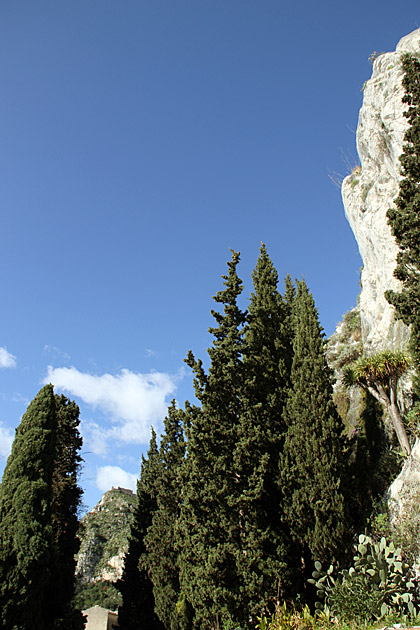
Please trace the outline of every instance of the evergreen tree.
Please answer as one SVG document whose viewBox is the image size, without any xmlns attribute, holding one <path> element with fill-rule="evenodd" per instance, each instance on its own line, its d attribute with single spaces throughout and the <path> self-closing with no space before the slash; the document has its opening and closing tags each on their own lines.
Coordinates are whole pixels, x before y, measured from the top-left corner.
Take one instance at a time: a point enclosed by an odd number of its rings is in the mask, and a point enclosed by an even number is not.
<svg viewBox="0 0 420 630">
<path fill-rule="evenodd" d="M 254 288 L 249 305 L 244 348 L 244 383 L 238 440 L 233 453 L 234 468 L 237 472 L 238 512 L 241 516 L 241 544 L 237 551 L 237 563 L 243 585 L 248 615 L 253 618 L 265 608 L 277 593 L 280 580 L 282 595 L 290 584 L 290 574 L 293 568 L 287 531 L 279 517 L 280 495 L 277 482 L 279 458 L 284 438 L 283 410 L 290 383 L 290 369 L 292 350 L 290 333 L 290 309 L 277 290 L 278 276 L 263 244 L 256 267 L 252 275 Z"/>
<path fill-rule="evenodd" d="M 175 526 L 179 515 L 181 486 L 182 485 L 181 470 L 184 462 L 185 450 L 185 443 L 183 426 L 186 415 L 192 411 L 187 403 L 186 412 L 176 407 L 175 399 L 168 410 L 168 414 L 165 420 L 165 431 L 161 440 L 159 452 L 159 467 L 156 482 L 156 509 L 153 513 L 152 522 L 145 539 L 147 551 L 147 563 L 152 578 L 156 613 L 168 630 L 175 630 L 188 627 L 188 618 L 183 613 L 181 602 L 178 561 L 175 536 Z"/>
<path fill-rule="evenodd" d="M 303 280 L 298 285 L 293 310 L 294 336 L 294 352 L 291 376 L 292 387 L 285 409 L 285 420 L 287 427 L 284 449 L 280 462 L 280 483 L 283 496 L 282 512 L 293 537 L 298 544 L 303 565 L 303 577 L 309 577 L 311 558 L 329 562 L 341 554 L 347 545 L 349 533 L 349 522 L 345 510 L 345 499 L 343 493 L 346 477 L 345 458 L 345 441 L 342 435 L 343 427 L 332 399 L 332 376 L 325 357 L 323 335 L 313 299 Z"/>
<path fill-rule="evenodd" d="M 290 374 L 293 351 L 291 337 L 291 304 L 294 299 L 294 291 L 289 277 L 286 281 L 287 297 L 284 301 L 278 290 L 278 275 L 267 252 L 266 247 L 262 244 L 256 267 L 252 274 L 254 290 L 251 294 L 245 337 L 244 363 L 246 369 L 247 395 L 252 406 L 260 408 L 268 404 L 270 416 L 275 418 L 278 425 L 278 433 L 281 433 L 281 417 L 288 390 L 290 386 Z"/>
<path fill-rule="evenodd" d="M 79 432 L 79 407 L 72 401 L 63 396 L 55 395 L 55 409 L 57 420 L 57 439 L 52 478 L 52 510 L 51 519 L 53 531 L 54 553 L 51 565 L 50 586 L 46 589 L 45 608 L 44 616 L 47 627 L 63 630 L 74 630 L 85 627 L 81 612 L 74 609 L 71 603 L 75 588 L 75 556 L 81 544 L 77 534 L 79 525 L 78 516 L 83 491 L 78 484 L 78 475 L 81 461 L 80 450 L 82 446 L 82 439 Z"/>
<path fill-rule="evenodd" d="M 183 490 L 181 514 L 177 531 L 180 553 L 181 587 L 195 612 L 195 628 L 218 628 L 222 619 L 239 619 L 243 617 L 244 591 L 236 566 L 237 552 L 241 543 L 241 516 L 238 512 L 238 473 L 232 456 L 239 437 L 241 398 L 243 387 L 243 367 L 242 363 L 244 314 L 238 306 L 237 300 L 242 290 L 242 283 L 236 272 L 240 254 L 232 251 L 232 260 L 228 262 L 228 276 L 223 276 L 225 289 L 217 293 L 214 300 L 223 306 L 223 312 L 211 311 L 218 325 L 209 329 L 215 339 L 209 353 L 211 363 L 207 375 L 200 361 L 189 352 L 186 362 L 193 370 L 196 395 L 201 404 L 201 411 L 197 412 L 188 432 L 188 453 L 185 468 L 186 479 Z"/>
<path fill-rule="evenodd" d="M 362 396 L 362 409 L 357 430 L 351 440 L 351 461 L 353 494 L 350 498 L 350 507 L 357 532 L 363 532 L 375 507 L 382 502 L 388 488 L 400 470 L 399 461 L 385 428 L 383 407 L 369 392 L 363 391 Z"/>
<path fill-rule="evenodd" d="M 52 385 L 46 385 L 31 402 L 18 427 L 0 487 L 0 613 L 1 627 L 13 630 L 45 630 L 43 604 L 51 573 L 54 545 L 54 532 L 52 524 L 52 486 L 57 436 L 57 417 Z"/>
<path fill-rule="evenodd" d="M 155 606 L 152 583 L 147 563 L 145 539 L 148 529 L 151 525 L 153 514 L 157 508 L 156 497 L 156 474 L 158 463 L 158 452 L 155 432 L 152 427 L 152 434 L 147 458 L 142 458 L 141 474 L 137 486 L 138 505 L 133 520 L 129 542 L 129 547 L 125 559 L 123 575 L 116 585 L 122 596 L 122 606 L 119 607 L 118 616 L 119 627 L 123 630 L 163 630 L 164 626 L 159 620 L 154 610 Z"/>
<path fill-rule="evenodd" d="M 417 396 L 420 397 L 419 369 L 420 365 L 420 283 L 419 279 L 420 267 L 420 61 L 415 57 L 407 54 L 401 59 L 404 72 L 403 83 L 405 93 L 402 101 L 408 105 L 408 109 L 403 114 L 408 120 L 409 126 L 405 134 L 405 142 L 400 160 L 402 178 L 400 182 L 399 194 L 393 207 L 388 210 L 388 219 L 392 232 L 395 237 L 400 250 L 397 256 L 397 264 L 394 274 L 402 283 L 402 287 L 399 292 L 387 291 L 385 295 L 388 301 L 395 306 L 397 318 L 401 319 L 408 325 L 412 324 L 411 342 L 417 370 L 417 378 L 414 383 Z"/>
</svg>

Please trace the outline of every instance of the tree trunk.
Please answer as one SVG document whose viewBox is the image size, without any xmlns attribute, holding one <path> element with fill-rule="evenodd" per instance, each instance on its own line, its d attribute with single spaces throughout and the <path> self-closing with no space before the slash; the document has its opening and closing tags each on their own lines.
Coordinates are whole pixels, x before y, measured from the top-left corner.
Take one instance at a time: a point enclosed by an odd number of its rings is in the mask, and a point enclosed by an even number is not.
<svg viewBox="0 0 420 630">
<path fill-rule="evenodd" d="M 405 456 L 409 456 L 411 452 L 411 449 L 405 429 L 397 403 L 396 392 L 397 381 L 396 377 L 390 377 L 390 394 L 389 398 L 382 385 L 375 383 L 377 389 L 370 385 L 363 387 L 368 391 L 382 404 L 386 407 L 389 414 L 400 445 Z"/>
<path fill-rule="evenodd" d="M 403 451 L 406 456 L 410 456 L 411 449 L 403 422 L 401 416 L 397 402 L 397 379 L 394 374 L 390 378 L 390 399 L 388 409 L 398 440 Z"/>
</svg>

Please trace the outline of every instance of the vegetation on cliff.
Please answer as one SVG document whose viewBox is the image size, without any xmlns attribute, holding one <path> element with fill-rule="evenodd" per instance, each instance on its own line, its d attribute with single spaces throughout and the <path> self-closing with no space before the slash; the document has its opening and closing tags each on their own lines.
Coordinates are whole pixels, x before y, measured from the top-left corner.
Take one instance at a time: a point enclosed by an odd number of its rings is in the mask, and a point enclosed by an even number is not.
<svg viewBox="0 0 420 630">
<path fill-rule="evenodd" d="M 404 71 L 403 84 L 405 91 L 403 102 L 409 106 L 404 112 L 409 124 L 404 137 L 405 142 L 400 160 L 402 177 L 400 183 L 399 194 L 393 206 L 389 209 L 387 214 L 390 227 L 399 247 L 399 252 L 397 256 L 397 264 L 393 275 L 402 282 L 401 291 L 386 291 L 386 299 L 395 306 L 396 316 L 412 327 L 411 332 L 411 346 L 416 366 L 416 376 L 414 383 L 416 395 L 420 397 L 419 369 L 420 365 L 420 193 L 419 185 L 420 179 L 420 60 L 414 56 L 406 54 L 401 61 Z"/>
</svg>

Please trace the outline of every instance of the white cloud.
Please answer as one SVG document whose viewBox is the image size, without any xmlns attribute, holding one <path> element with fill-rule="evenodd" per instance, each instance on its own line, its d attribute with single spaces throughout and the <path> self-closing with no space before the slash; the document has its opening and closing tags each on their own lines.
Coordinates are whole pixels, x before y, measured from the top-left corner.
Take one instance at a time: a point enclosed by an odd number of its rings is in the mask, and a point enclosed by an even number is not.
<svg viewBox="0 0 420 630">
<path fill-rule="evenodd" d="M 14 433 L 11 429 L 6 427 L 0 423 L 0 459 L 7 459 L 11 451 L 12 444 L 14 439 Z"/>
<path fill-rule="evenodd" d="M 6 368 L 15 367 L 16 365 L 16 357 L 10 353 L 9 353 L 5 347 L 0 347 L 0 368 Z"/>
<path fill-rule="evenodd" d="M 95 422 L 88 420 L 82 421 L 80 425 L 80 429 L 83 439 L 84 450 L 92 453 L 95 455 L 105 457 L 108 453 L 108 446 L 107 442 L 112 431 L 106 430 Z"/>
<path fill-rule="evenodd" d="M 164 373 L 154 372 L 147 374 L 136 373 L 123 369 L 118 375 L 104 374 L 99 376 L 81 372 L 74 368 L 54 368 L 49 366 L 45 383 L 52 382 L 56 388 L 74 396 L 79 397 L 86 403 L 110 416 L 114 426 L 106 437 L 129 443 L 147 444 L 150 438 L 150 425 L 160 426 L 167 412 L 170 397 L 175 391 L 177 382 L 181 376 L 175 376 Z"/>
<path fill-rule="evenodd" d="M 137 475 L 128 472 L 117 466 L 105 466 L 97 468 L 96 485 L 101 492 L 105 492 L 111 489 L 112 486 L 130 489 L 136 492 Z"/>
</svg>

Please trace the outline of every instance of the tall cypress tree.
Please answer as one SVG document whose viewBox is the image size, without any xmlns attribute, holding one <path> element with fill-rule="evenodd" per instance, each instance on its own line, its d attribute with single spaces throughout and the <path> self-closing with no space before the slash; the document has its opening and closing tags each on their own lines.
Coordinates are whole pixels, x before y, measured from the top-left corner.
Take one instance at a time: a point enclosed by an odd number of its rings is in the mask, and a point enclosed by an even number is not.
<svg viewBox="0 0 420 630">
<path fill-rule="evenodd" d="M 346 548 L 349 532 L 349 520 L 346 515 L 344 489 L 346 479 L 345 452 L 345 440 L 342 435 L 343 427 L 332 399 L 332 376 L 325 357 L 323 335 L 314 302 L 305 282 L 301 281 L 298 285 L 293 311 L 294 337 L 294 352 L 291 376 L 292 386 L 285 410 L 285 419 L 287 430 L 279 471 L 280 487 L 283 494 L 282 512 L 293 537 L 298 544 L 304 568 L 304 577 L 309 577 L 311 558 L 330 562 Z"/>
<path fill-rule="evenodd" d="M 419 379 L 420 357 L 420 282 L 419 278 L 420 268 L 420 61 L 412 55 L 405 54 L 402 59 L 402 66 L 404 71 L 403 84 L 405 92 L 402 102 L 408 104 L 408 109 L 403 114 L 408 120 L 409 126 L 405 134 L 403 152 L 400 157 L 402 178 L 400 182 L 399 193 L 393 207 L 389 209 L 387 215 L 392 232 L 395 237 L 400 250 L 397 256 L 397 264 L 394 274 L 402 283 L 402 287 L 399 292 L 387 291 L 385 295 L 388 301 L 395 306 L 397 318 L 401 319 L 408 325 L 412 324 L 411 342 L 417 370 L 417 377 L 414 382 L 417 395 L 420 399 L 420 383 Z"/>
<path fill-rule="evenodd" d="M 175 528 L 180 508 L 180 499 L 182 480 L 181 473 L 184 461 L 185 451 L 184 427 L 185 417 L 192 411 L 187 402 L 186 412 L 176 407 L 173 399 L 164 422 L 165 430 L 162 436 L 159 451 L 159 468 L 156 480 L 156 509 L 153 513 L 151 525 L 145 538 L 145 542 L 147 550 L 147 563 L 152 578 L 156 613 L 168 630 L 175 630 L 188 627 L 188 619 L 187 610 L 181 604 L 181 598 L 178 559 L 175 536 Z"/>
<path fill-rule="evenodd" d="M 151 525 L 153 515 L 157 507 L 156 498 L 156 484 L 158 460 L 158 452 L 156 434 L 152 427 L 152 433 L 147 458 L 142 458 L 141 474 L 137 486 L 138 505 L 136 510 L 131 528 L 128 551 L 125 557 L 124 568 L 122 578 L 115 585 L 122 595 L 122 604 L 119 608 L 118 615 L 119 627 L 123 630 L 163 630 L 164 626 L 159 620 L 155 612 L 155 605 L 153 591 L 153 587 L 147 562 L 145 539 L 148 529 Z"/>
<path fill-rule="evenodd" d="M 53 560 L 54 534 L 52 523 L 52 484 L 57 436 L 57 419 L 53 389 L 52 385 L 46 385 L 31 402 L 18 427 L 0 487 L 0 613 L 1 627 L 13 630 L 44 630 L 44 597 L 51 573 L 50 568 Z"/>
<path fill-rule="evenodd" d="M 74 594 L 75 582 L 75 556 L 80 546 L 80 541 L 77 535 L 79 525 L 78 516 L 83 492 L 78 483 L 78 476 L 82 459 L 80 455 L 82 440 L 79 430 L 79 407 L 72 401 L 63 396 L 55 395 L 55 409 L 57 420 L 57 439 L 52 478 L 52 522 L 54 546 L 53 560 L 51 564 L 50 585 L 46 590 L 44 613 L 45 623 L 48 628 L 60 628 L 60 630 L 73 630 L 84 627 L 83 617 L 79 611 L 73 609 L 71 602 Z"/>
<path fill-rule="evenodd" d="M 183 490 L 181 514 L 177 531 L 180 551 L 181 587 L 195 612 L 195 628 L 218 627 L 222 617 L 240 619 L 243 615 L 243 591 L 236 565 L 237 551 L 240 546 L 240 515 L 237 511 L 238 479 L 232 456 L 237 441 L 240 424 L 241 398 L 243 387 L 243 367 L 242 363 L 244 314 L 236 303 L 242 290 L 242 283 L 236 272 L 240 254 L 232 251 L 232 260 L 228 262 L 228 275 L 223 276 L 225 289 L 217 293 L 214 300 L 223 307 L 223 312 L 211 311 L 218 325 L 209 329 L 215 339 L 209 353 L 211 363 L 207 375 L 203 369 L 202 362 L 189 353 L 186 362 L 193 370 L 196 395 L 201 404 L 201 410 L 196 415 L 188 431 L 188 453 L 185 468 L 186 478 Z"/>
<path fill-rule="evenodd" d="M 290 309 L 277 290 L 278 278 L 277 273 L 267 253 L 266 247 L 262 245 L 256 267 L 252 275 L 254 288 L 249 305 L 244 346 L 244 382 L 238 441 L 233 452 L 234 467 L 237 472 L 238 500 L 238 511 L 241 516 L 241 544 L 237 551 L 237 563 L 244 586 L 247 614 L 255 618 L 277 594 L 279 581 L 283 595 L 289 583 L 290 572 L 293 567 L 287 531 L 279 516 L 280 496 L 277 480 L 278 464 L 284 438 L 283 409 L 290 384 L 291 340 L 289 333 L 290 325 Z"/>
<path fill-rule="evenodd" d="M 294 300 L 293 289 L 289 284 L 289 278 L 286 282 L 287 298 L 283 299 L 278 290 L 278 275 L 268 254 L 266 247 L 262 243 L 256 267 L 252 274 L 254 291 L 252 291 L 248 312 L 245 336 L 244 364 L 246 369 L 247 395 L 251 404 L 259 408 L 268 404 L 270 416 L 275 417 L 280 429 L 282 412 L 290 384 L 290 373 L 292 356 L 293 352 L 291 334 L 291 306 L 289 302 Z"/>
</svg>

